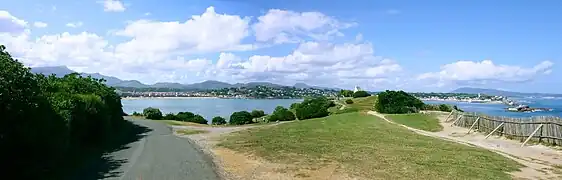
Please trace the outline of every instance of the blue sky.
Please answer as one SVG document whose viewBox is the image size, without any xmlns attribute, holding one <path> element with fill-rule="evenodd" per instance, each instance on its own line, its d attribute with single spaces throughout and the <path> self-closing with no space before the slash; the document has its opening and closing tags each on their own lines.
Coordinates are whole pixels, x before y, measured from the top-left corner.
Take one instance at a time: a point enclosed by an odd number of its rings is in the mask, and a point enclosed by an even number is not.
<svg viewBox="0 0 562 180">
<path fill-rule="evenodd" d="M 351 88 L 356 85 L 372 90 L 401 89 L 412 91 L 448 91 L 463 86 L 493 88 L 517 91 L 559 93 L 562 89 L 561 71 L 558 64 L 562 58 L 562 15 L 557 7 L 562 7 L 560 1 L 455 1 L 376 1 L 356 0 L 336 1 L 332 0 L 286 1 L 230 0 L 212 1 L 190 0 L 135 1 L 95 0 L 90 1 L 50 0 L 41 1 L 21 0 L 4 2 L 0 14 L 0 43 L 5 44 L 13 55 L 29 66 L 46 66 L 65 65 L 76 71 L 97 72 L 125 79 L 137 79 L 145 83 L 166 82 L 192 83 L 210 79 L 231 82 L 266 81 L 290 85 L 298 82 L 331 87 Z"/>
</svg>

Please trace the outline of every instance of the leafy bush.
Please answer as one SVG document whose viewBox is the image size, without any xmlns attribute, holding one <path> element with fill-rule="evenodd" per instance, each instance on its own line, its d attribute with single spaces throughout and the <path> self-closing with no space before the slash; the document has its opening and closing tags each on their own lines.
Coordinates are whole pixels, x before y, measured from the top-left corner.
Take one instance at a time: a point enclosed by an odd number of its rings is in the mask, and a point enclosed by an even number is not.
<svg viewBox="0 0 562 180">
<path fill-rule="evenodd" d="M 294 112 L 292 112 L 285 108 L 281 106 L 277 106 L 272 114 L 270 115 L 269 119 L 270 123 L 272 121 L 289 121 L 297 119 L 293 113 Z"/>
<path fill-rule="evenodd" d="M 296 117 L 301 120 L 309 119 L 314 118 L 324 117 L 329 115 L 328 108 L 331 107 L 335 106 L 334 102 L 327 99 L 328 98 L 322 97 L 318 97 L 314 98 L 310 98 L 306 99 L 295 109 L 296 111 Z"/>
<path fill-rule="evenodd" d="M 251 114 L 253 118 L 257 118 L 265 116 L 265 114 L 263 110 L 253 110 L 251 113 Z"/>
<path fill-rule="evenodd" d="M 439 105 L 439 110 L 441 111 L 450 112 L 452 111 L 452 107 L 446 104 L 443 104 Z"/>
<path fill-rule="evenodd" d="M 290 105 L 290 109 L 294 110 L 295 109 L 299 106 L 300 103 L 293 103 Z"/>
<path fill-rule="evenodd" d="M 381 113 L 395 114 L 414 113 L 418 111 L 423 108 L 424 104 L 421 100 L 403 91 L 391 91 L 387 90 L 387 91 L 379 93 L 377 102 L 375 104 L 375 110 Z"/>
<path fill-rule="evenodd" d="M 348 104 L 353 104 L 354 103 L 353 100 L 349 99 L 345 100 L 345 103 Z"/>
<path fill-rule="evenodd" d="M 461 112 L 465 112 L 463 110 L 459 108 L 455 105 L 453 106 L 453 110 L 454 110 Z"/>
<path fill-rule="evenodd" d="M 187 122 L 193 122 L 196 115 L 194 113 L 190 112 L 180 112 L 176 115 L 176 119 L 175 120 Z"/>
<path fill-rule="evenodd" d="M 340 90 L 340 91 L 339 95 L 341 96 L 348 97 L 352 97 L 354 93 L 353 91 L 349 90 Z"/>
<path fill-rule="evenodd" d="M 218 116 L 214 117 L 212 120 L 212 124 L 215 125 L 222 125 L 227 123 L 225 119 L 225 118 Z"/>
<path fill-rule="evenodd" d="M 76 73 L 69 74 L 63 77 L 49 76 L 34 74 L 20 63 L 12 58 L 3 45 L 0 45 L 0 115 L 0 158 L 7 166 L 3 167 L 4 177 L 17 177 L 21 179 L 43 179 L 47 178 L 68 163 L 68 154 L 73 154 L 97 147 L 105 140 L 120 129 L 123 123 L 123 112 L 120 98 L 113 88 L 107 86 L 100 80 L 89 77 L 83 77 Z"/>
<path fill-rule="evenodd" d="M 143 110 L 143 114 L 147 119 L 158 120 L 162 119 L 162 113 L 159 108 L 148 107 Z"/>
<path fill-rule="evenodd" d="M 241 111 L 237 112 L 234 112 L 230 117 L 229 123 L 232 124 L 236 125 L 251 124 L 252 122 L 252 117 L 251 113 L 250 113 L 246 111 Z"/>
<path fill-rule="evenodd" d="M 205 118 L 200 115 L 196 115 L 191 119 L 193 120 L 189 122 L 192 122 L 202 124 L 208 124 L 208 122 Z"/>
<path fill-rule="evenodd" d="M 370 96 L 370 94 L 368 92 L 364 91 L 358 91 L 352 94 L 353 98 L 366 97 Z"/>
<path fill-rule="evenodd" d="M 177 118 L 175 114 L 171 113 L 167 113 L 162 119 L 167 120 L 177 120 Z"/>
<path fill-rule="evenodd" d="M 132 114 L 132 116 L 142 116 L 142 114 L 138 112 L 134 111 Z"/>
</svg>

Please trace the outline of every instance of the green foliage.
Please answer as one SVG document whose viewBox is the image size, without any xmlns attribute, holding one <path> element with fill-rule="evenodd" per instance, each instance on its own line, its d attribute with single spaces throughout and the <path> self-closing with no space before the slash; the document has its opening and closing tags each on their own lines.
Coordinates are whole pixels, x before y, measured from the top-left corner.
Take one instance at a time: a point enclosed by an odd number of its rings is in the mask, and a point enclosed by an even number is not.
<svg viewBox="0 0 562 180">
<path fill-rule="evenodd" d="M 246 111 L 240 111 L 238 112 L 234 112 L 230 117 L 229 123 L 235 125 L 251 124 L 252 122 L 252 117 L 251 113 L 250 113 Z"/>
<path fill-rule="evenodd" d="M 196 114 L 198 115 L 196 115 L 191 119 L 193 120 L 189 122 L 192 122 L 202 124 L 208 124 L 208 122 L 205 118 L 200 115 Z"/>
<path fill-rule="evenodd" d="M 214 117 L 212 120 L 212 124 L 215 125 L 222 125 L 227 123 L 225 119 L 225 118 L 218 116 Z"/>
<path fill-rule="evenodd" d="M 448 112 L 452 111 L 453 107 L 449 105 L 445 104 L 424 104 L 421 109 L 424 110 L 437 111 L 441 111 Z"/>
<path fill-rule="evenodd" d="M 265 116 L 265 114 L 263 110 L 253 110 L 251 113 L 251 114 L 253 118 L 257 118 Z"/>
<path fill-rule="evenodd" d="M 452 107 L 446 104 L 443 104 L 439 105 L 439 110 L 441 111 L 450 112 L 452 111 Z"/>
<path fill-rule="evenodd" d="M 459 108 L 455 105 L 453 106 L 453 110 L 454 110 L 461 112 L 465 112 L 463 110 Z"/>
<path fill-rule="evenodd" d="M 367 92 L 365 91 L 364 91 L 358 91 L 352 94 L 353 98 L 366 97 L 371 95 Z"/>
<path fill-rule="evenodd" d="M 353 104 L 354 103 L 353 100 L 349 99 L 345 100 L 345 103 L 348 104 Z"/>
<path fill-rule="evenodd" d="M 297 108 L 298 107 L 300 103 L 293 103 L 290 105 L 290 109 L 293 110 Z"/>
<path fill-rule="evenodd" d="M 176 115 L 176 119 L 175 120 L 187 122 L 191 122 L 195 121 L 193 120 L 195 117 L 197 115 L 191 112 L 180 112 Z"/>
<path fill-rule="evenodd" d="M 20 179 L 38 179 L 47 177 L 52 174 L 69 160 L 65 158 L 67 154 L 98 146 L 103 141 L 107 139 L 113 132 L 117 130 L 123 121 L 123 114 L 120 97 L 116 94 L 114 89 L 103 84 L 104 80 L 100 80 L 89 77 L 82 77 L 75 73 L 60 78 L 53 76 L 36 75 L 18 61 L 13 59 L 9 53 L 5 51 L 5 47 L 0 45 L 0 115 L 0 148 L 0 159 L 9 166 L 3 168 L 4 172 L 13 173 Z M 7 174 L 2 174 L 7 177 L 17 177 Z"/>
<path fill-rule="evenodd" d="M 350 90 L 340 90 L 339 95 L 341 96 L 348 97 L 352 97 L 354 94 L 354 92 Z"/>
<path fill-rule="evenodd" d="M 142 114 L 138 112 L 134 111 L 132 114 L 132 116 L 142 116 Z"/>
<path fill-rule="evenodd" d="M 162 113 L 159 108 L 148 107 L 143 110 L 143 114 L 147 119 L 158 120 L 162 119 Z"/>
<path fill-rule="evenodd" d="M 177 120 L 177 118 L 175 114 L 171 113 L 168 113 L 164 115 L 165 116 L 161 118 L 164 120 Z"/>
<path fill-rule="evenodd" d="M 336 110 L 330 113 L 333 114 L 342 114 L 347 113 L 358 112 L 361 110 L 355 107 L 347 107 L 349 108 L 340 109 Z"/>
<path fill-rule="evenodd" d="M 403 91 L 391 91 L 387 90 L 387 91 L 379 93 L 377 102 L 375 104 L 375 110 L 381 113 L 395 114 L 414 113 L 418 111 L 423 108 L 424 104 L 422 101 L 411 95 Z"/>
<path fill-rule="evenodd" d="M 324 117 L 329 115 L 328 108 L 331 107 L 335 106 L 335 102 L 331 101 L 324 97 L 317 97 L 315 98 L 310 98 L 306 99 L 295 109 L 296 111 L 296 115 L 299 120 L 302 120 L 314 118 Z"/>
<path fill-rule="evenodd" d="M 270 115 L 269 119 L 270 123 L 272 121 L 289 121 L 297 119 L 293 113 L 294 112 L 292 112 L 285 108 L 281 106 L 277 106 L 272 114 Z"/>
</svg>

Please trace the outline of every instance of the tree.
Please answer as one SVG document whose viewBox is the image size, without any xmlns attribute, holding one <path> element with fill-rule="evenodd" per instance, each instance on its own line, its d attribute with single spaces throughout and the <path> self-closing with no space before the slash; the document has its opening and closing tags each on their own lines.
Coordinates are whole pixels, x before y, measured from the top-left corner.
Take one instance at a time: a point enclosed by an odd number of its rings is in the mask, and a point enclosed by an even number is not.
<svg viewBox="0 0 562 180">
<path fill-rule="evenodd" d="M 265 116 L 265 114 L 263 110 L 253 110 L 251 113 L 251 114 L 253 118 L 257 118 Z"/>
<path fill-rule="evenodd" d="M 157 108 L 148 107 L 143 110 L 143 114 L 147 119 L 158 120 L 162 119 L 162 112 Z"/>
<path fill-rule="evenodd" d="M 208 124 L 208 122 L 205 118 L 200 115 L 195 115 L 192 120 L 191 122 L 202 124 Z"/>
<path fill-rule="evenodd" d="M 290 109 L 294 110 L 295 109 L 299 106 L 300 103 L 293 103 L 290 105 Z"/>
<path fill-rule="evenodd" d="M 368 92 L 364 91 L 358 91 L 352 94 L 353 98 L 366 97 L 370 96 L 370 94 Z"/>
<path fill-rule="evenodd" d="M 329 100 L 325 97 L 318 97 L 314 98 L 309 98 L 304 100 L 296 109 L 296 117 L 300 120 L 302 120 L 314 118 L 324 117 L 329 115 L 328 108 L 331 107 L 335 106 L 334 102 Z"/>
<path fill-rule="evenodd" d="M 414 113 L 418 111 L 423 108 L 424 104 L 421 100 L 403 91 L 391 91 L 387 90 L 387 91 L 379 93 L 377 100 L 375 104 L 375 110 L 381 113 L 395 114 Z"/>
<path fill-rule="evenodd" d="M 345 100 L 345 103 L 348 104 L 353 104 L 354 103 L 353 100 L 349 99 Z"/>
<path fill-rule="evenodd" d="M 348 90 L 340 90 L 340 96 L 348 97 L 352 97 L 354 93 L 352 92 L 354 91 Z"/>
<path fill-rule="evenodd" d="M 214 117 L 212 120 L 212 124 L 215 125 L 222 125 L 227 123 L 225 119 L 225 118 L 218 116 Z"/>
<path fill-rule="evenodd" d="M 272 114 L 270 115 L 269 120 L 270 121 L 288 121 L 295 120 L 296 118 L 294 114 L 292 112 L 285 108 L 281 106 L 277 106 Z"/>
<path fill-rule="evenodd" d="M 439 110 L 442 111 L 446 112 L 450 112 L 452 111 L 452 107 L 446 104 L 440 104 L 439 106 Z"/>
<path fill-rule="evenodd" d="M 189 122 L 193 122 L 196 115 L 197 114 L 195 114 L 191 112 L 179 112 L 176 116 L 176 120 L 180 121 Z"/>
<path fill-rule="evenodd" d="M 171 113 L 167 113 L 162 119 L 167 120 L 177 120 L 177 118 L 175 114 Z"/>
<path fill-rule="evenodd" d="M 229 123 L 232 124 L 236 125 L 251 124 L 252 122 L 252 117 L 251 113 L 250 113 L 246 111 L 241 111 L 237 112 L 234 112 L 230 117 Z"/>
</svg>

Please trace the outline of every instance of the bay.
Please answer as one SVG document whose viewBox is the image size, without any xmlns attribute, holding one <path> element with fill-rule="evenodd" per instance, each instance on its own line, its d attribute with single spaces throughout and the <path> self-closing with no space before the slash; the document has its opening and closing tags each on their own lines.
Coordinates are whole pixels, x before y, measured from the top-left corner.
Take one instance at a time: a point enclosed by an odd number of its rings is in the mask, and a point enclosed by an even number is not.
<svg viewBox="0 0 562 180">
<path fill-rule="evenodd" d="M 211 98 L 138 98 L 134 99 L 122 99 L 123 110 L 128 114 L 131 114 L 136 111 L 137 112 L 142 113 L 143 109 L 149 107 L 159 108 L 164 114 L 169 113 L 175 113 L 188 111 L 197 114 L 199 114 L 209 121 L 216 116 L 221 116 L 228 120 L 232 113 L 238 111 L 251 111 L 256 109 L 263 110 L 266 114 L 270 114 L 278 106 L 282 106 L 289 108 L 292 103 L 301 102 L 303 99 L 233 99 Z"/>
<path fill-rule="evenodd" d="M 522 118 L 526 117 L 539 116 L 555 116 L 562 117 L 562 99 L 558 98 L 543 97 L 539 97 L 533 98 L 528 97 L 524 98 L 511 98 L 520 103 L 536 108 L 552 108 L 552 111 L 532 112 L 510 112 L 503 109 L 509 106 L 502 104 L 476 103 L 461 102 L 455 101 L 424 101 L 424 103 L 433 104 L 446 104 L 457 105 L 461 109 L 467 112 L 475 112 L 482 113 L 487 115 L 496 116 L 518 117 Z"/>
</svg>

